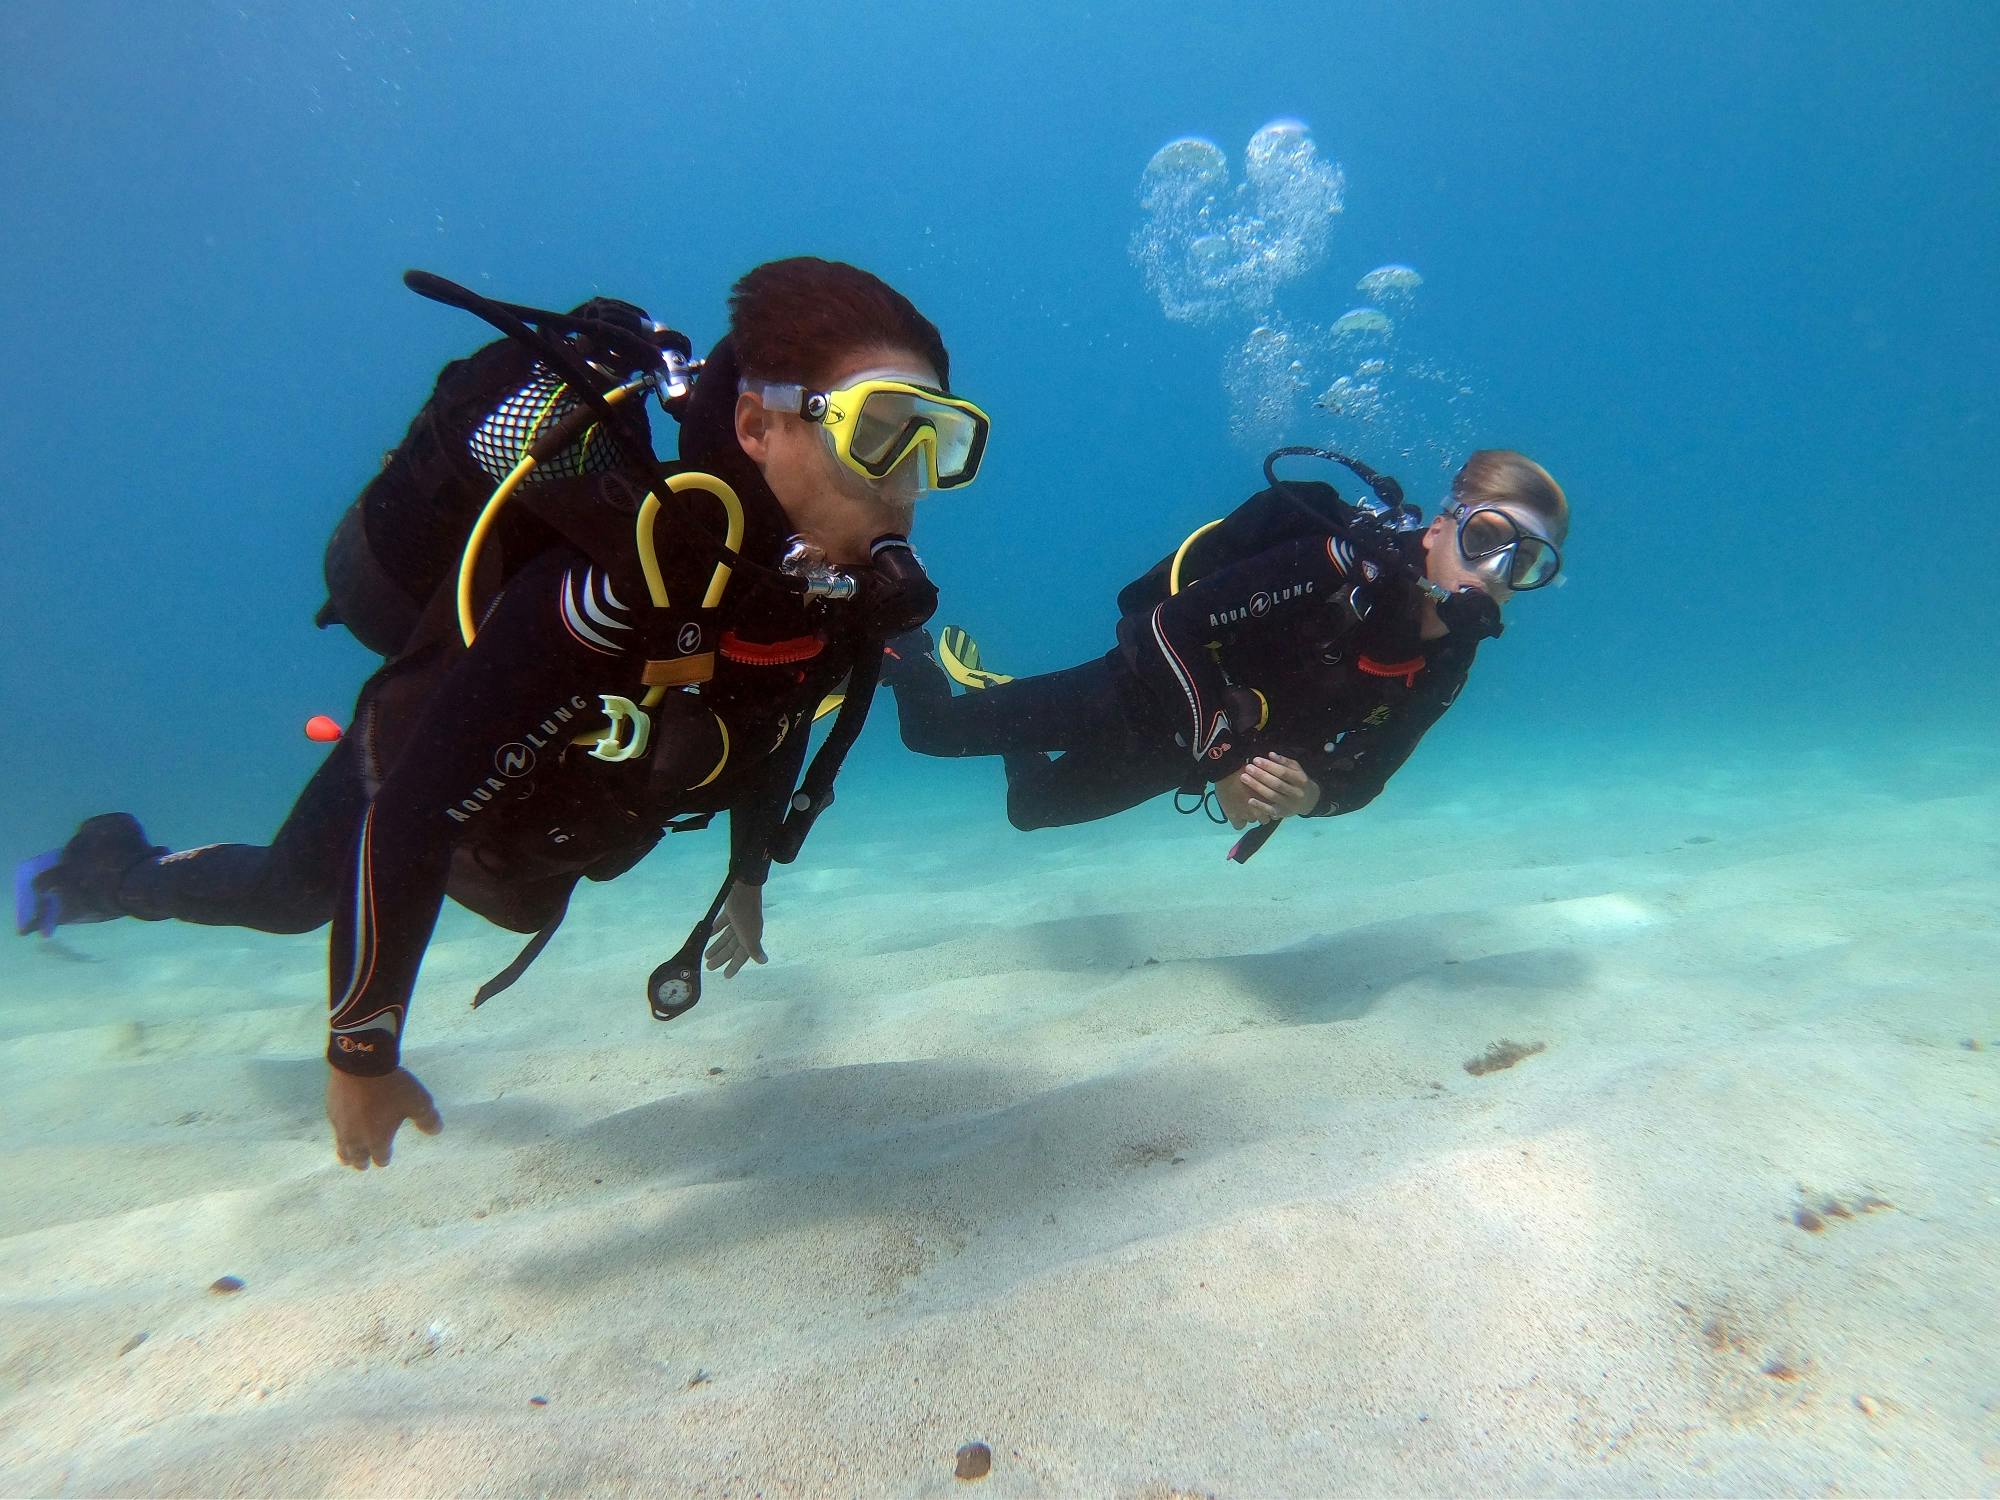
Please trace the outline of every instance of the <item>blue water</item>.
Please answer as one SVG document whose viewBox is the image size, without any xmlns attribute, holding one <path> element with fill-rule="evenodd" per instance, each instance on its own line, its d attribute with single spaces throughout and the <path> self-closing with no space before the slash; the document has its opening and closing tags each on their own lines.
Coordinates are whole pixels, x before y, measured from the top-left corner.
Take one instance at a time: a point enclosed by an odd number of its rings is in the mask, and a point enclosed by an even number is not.
<svg viewBox="0 0 2000 1500">
<path fill-rule="evenodd" d="M 664 1030 L 642 1014 L 640 984 L 724 868 L 721 838 L 677 839 L 629 878 L 581 893 L 556 944 L 515 990 L 473 1015 L 464 1001 L 519 940 L 450 910 L 417 989 L 406 1050 L 450 1123 L 358 1180 L 331 1163 L 324 1109 L 322 940 L 114 923 L 0 949 L 7 1170 L 0 1183 L 0 1475 L 19 1493 L 937 1493 L 966 1439 L 992 1442 L 995 1494 L 1996 1493 L 1996 1020 L 1993 375 L 2000 367 L 2000 6 L 1945 0 L 1440 0 L 982 5 L 879 0 L 18 1 L 0 8 L 0 787 L 0 863 L 58 844 L 85 814 L 129 807 L 164 844 L 266 839 L 320 759 L 302 722 L 347 710 L 374 657 L 313 625 L 325 537 L 448 362 L 488 331 L 402 289 L 408 266 L 537 306 L 628 297 L 710 344 L 737 275 L 782 254 L 849 258 L 904 289 L 944 330 L 955 384 L 996 419 L 980 482 L 924 506 L 916 540 L 956 621 L 1008 672 L 1057 669 L 1107 649 L 1118 587 L 1255 488 L 1264 445 L 1339 437 L 1433 505 L 1468 448 L 1525 449 L 1569 490 L 1565 586 L 1516 600 L 1456 706 L 1366 813 L 1297 828 L 1238 870 L 1221 833 L 1158 802 L 1101 825 L 1017 835 L 1003 822 L 999 766 L 911 758 L 881 711 L 800 865 L 773 877 L 770 958 Z M 1239 184 L 1255 133 L 1292 119 L 1345 186 L 1317 253 L 1202 322 L 1170 319 L 1135 257 L 1148 161 L 1178 137 L 1210 141 Z M 1390 262 L 1424 278 L 1380 350 L 1334 352 L 1326 332 Z M 1398 415 L 1359 431 L 1309 398 L 1379 353 Z M 1244 360 L 1283 336 L 1303 355 L 1274 422 L 1246 431 Z M 1501 1039 L 1544 1045 L 1516 1070 L 1474 1079 L 1466 1065 Z M 1252 251 L 1288 230 L 1218 196 Z"/>
<path fill-rule="evenodd" d="M 1298 118 L 1348 181 L 1324 261 L 1281 293 L 1287 315 L 1326 322 L 1355 301 L 1354 278 L 1386 260 L 1420 268 L 1426 345 L 1465 380 L 1471 444 L 1524 448 L 1563 480 L 1576 511 L 1567 588 L 1523 602 L 1438 741 L 1532 763 L 1545 749 L 1683 747 L 1720 758 L 1981 732 L 1995 716 L 1980 627 L 1989 618 L 2000 137 L 1991 88 L 2000 24 L 1982 4 L 1095 5 L 1062 10 L 879 4 L 121 5 L 10 6 L 0 26 L 5 441 L 0 842 L 40 848 L 101 807 L 133 806 L 170 842 L 264 835 L 315 761 L 300 721 L 345 708 L 369 658 L 311 624 L 324 534 L 449 359 L 484 330 L 401 289 L 398 273 L 422 265 L 510 299 L 566 305 L 596 290 L 635 299 L 708 342 L 732 277 L 761 259 L 800 251 L 854 259 L 906 290 L 946 333 L 957 385 L 996 415 L 996 442 L 979 485 L 925 509 L 918 539 L 947 603 L 1008 670 L 1055 668 L 1105 648 L 1115 587 L 1256 485 L 1256 451 L 1231 437 L 1222 367 L 1254 317 L 1195 327 L 1165 320 L 1128 254 L 1146 160 L 1174 136 L 1204 135 L 1231 156 L 1269 119 Z M 994 767 L 946 767 L 932 784 L 998 805 Z M 908 764 L 879 724 L 856 765 L 862 784 Z M 1445 473 L 1428 461 L 1410 476 L 1414 496 L 1434 504 Z"/>
</svg>

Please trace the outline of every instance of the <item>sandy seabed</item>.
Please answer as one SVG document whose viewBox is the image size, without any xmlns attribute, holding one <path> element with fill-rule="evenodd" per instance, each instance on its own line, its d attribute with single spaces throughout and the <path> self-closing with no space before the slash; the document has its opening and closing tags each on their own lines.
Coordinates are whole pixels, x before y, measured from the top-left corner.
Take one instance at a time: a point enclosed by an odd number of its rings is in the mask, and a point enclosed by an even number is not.
<svg viewBox="0 0 2000 1500">
<path fill-rule="evenodd" d="M 0 1203 L 0 1493 L 124 1494 L 1268 1496 L 1379 1493 L 2000 1494 L 2000 786 L 1972 744 L 1908 749 L 1894 776 L 1834 759 L 1731 767 L 1587 757 L 1563 776 L 1437 779 L 1348 819 L 1292 827 L 1242 870 L 1221 863 L 1222 837 L 1154 808 L 1096 829 L 1017 836 L 988 804 L 890 819 L 859 796 L 771 886 L 770 966 L 723 985 L 668 1027 L 647 1019 L 640 987 L 713 881 L 719 843 L 671 850 L 616 886 L 590 889 L 530 977 L 475 1015 L 463 1001 L 518 940 L 449 913 L 427 963 L 405 1055 L 444 1110 L 442 1137 L 403 1136 L 386 1172 L 336 1168 L 323 1118 L 321 941 L 115 923 L 0 955 L 7 1167 Z M 985 1479 L 953 1477 L 959 1447 L 990 1445 Z M 1469 1071 L 1498 1042 L 1532 1050 L 1511 1067 Z"/>
</svg>

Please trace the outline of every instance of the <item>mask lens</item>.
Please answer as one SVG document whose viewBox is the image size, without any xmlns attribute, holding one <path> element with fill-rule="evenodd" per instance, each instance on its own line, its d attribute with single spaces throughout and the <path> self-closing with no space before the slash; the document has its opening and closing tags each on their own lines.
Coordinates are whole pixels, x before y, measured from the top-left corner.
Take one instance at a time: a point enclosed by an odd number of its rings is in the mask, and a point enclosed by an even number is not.
<svg viewBox="0 0 2000 1500">
<path fill-rule="evenodd" d="M 968 476 L 967 471 L 973 456 L 978 436 L 978 425 L 968 414 L 949 408 L 937 408 L 934 428 L 937 438 L 937 465 L 940 479 L 949 482 Z"/>
<path fill-rule="evenodd" d="M 976 465 L 983 425 L 968 412 L 918 392 L 889 389 L 870 392 L 857 415 L 848 449 L 851 458 L 878 478 L 898 467 L 916 447 L 927 444 L 932 448 L 938 481 L 942 486 L 968 481 Z"/>
<path fill-rule="evenodd" d="M 1517 591 L 1542 587 L 1553 579 L 1560 566 L 1559 554 L 1552 543 L 1523 529 L 1510 515 L 1494 509 L 1476 509 L 1463 517 L 1459 532 L 1459 544 L 1462 556 L 1469 562 L 1480 565 Z"/>
<path fill-rule="evenodd" d="M 900 455 L 900 450 L 918 424 L 910 399 L 898 393 L 876 392 L 866 398 L 855 420 L 849 451 L 854 459 L 872 471 L 885 472 L 890 460 Z"/>
<path fill-rule="evenodd" d="M 1559 559 L 1555 548 L 1538 538 L 1524 536 L 1515 549 L 1510 567 L 1510 583 L 1516 590 L 1525 590 L 1541 587 L 1552 581 L 1558 571 Z"/>
<path fill-rule="evenodd" d="M 1502 513 L 1490 510 L 1479 510 L 1466 517 L 1460 532 L 1461 549 L 1468 560 L 1478 560 L 1492 555 L 1516 541 L 1520 534 L 1513 522 Z"/>
</svg>

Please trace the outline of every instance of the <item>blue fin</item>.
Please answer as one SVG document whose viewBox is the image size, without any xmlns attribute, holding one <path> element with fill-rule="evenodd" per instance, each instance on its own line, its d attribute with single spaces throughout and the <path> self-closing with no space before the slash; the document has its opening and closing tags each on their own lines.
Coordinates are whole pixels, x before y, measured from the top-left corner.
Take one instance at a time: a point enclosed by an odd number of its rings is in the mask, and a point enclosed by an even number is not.
<svg viewBox="0 0 2000 1500">
<path fill-rule="evenodd" d="M 22 936 L 38 931 L 45 938 L 53 936 L 60 922 L 60 902 L 55 892 L 38 888 L 37 878 L 60 863 L 63 850 L 59 848 L 21 862 L 15 867 L 14 884 L 17 933 Z"/>
</svg>

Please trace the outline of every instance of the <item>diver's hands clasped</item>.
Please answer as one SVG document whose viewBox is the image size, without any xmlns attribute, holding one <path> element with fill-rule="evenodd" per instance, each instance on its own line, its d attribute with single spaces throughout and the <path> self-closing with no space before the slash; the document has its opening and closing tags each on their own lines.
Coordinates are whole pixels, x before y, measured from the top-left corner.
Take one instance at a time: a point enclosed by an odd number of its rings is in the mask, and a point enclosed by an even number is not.
<svg viewBox="0 0 2000 1500">
<path fill-rule="evenodd" d="M 722 969 L 724 978 L 733 978 L 747 962 L 766 963 L 768 958 L 761 945 L 764 922 L 761 886 L 745 884 L 739 880 L 732 885 L 716 924 L 714 935 L 706 950 L 705 967 L 710 970 Z"/>
<path fill-rule="evenodd" d="M 1258 755 L 1236 772 L 1216 783 L 1217 801 L 1232 827 L 1240 830 L 1252 823 L 1272 823 L 1286 817 L 1306 815 L 1319 803 L 1320 787 L 1298 762 L 1284 755 Z"/>
</svg>

